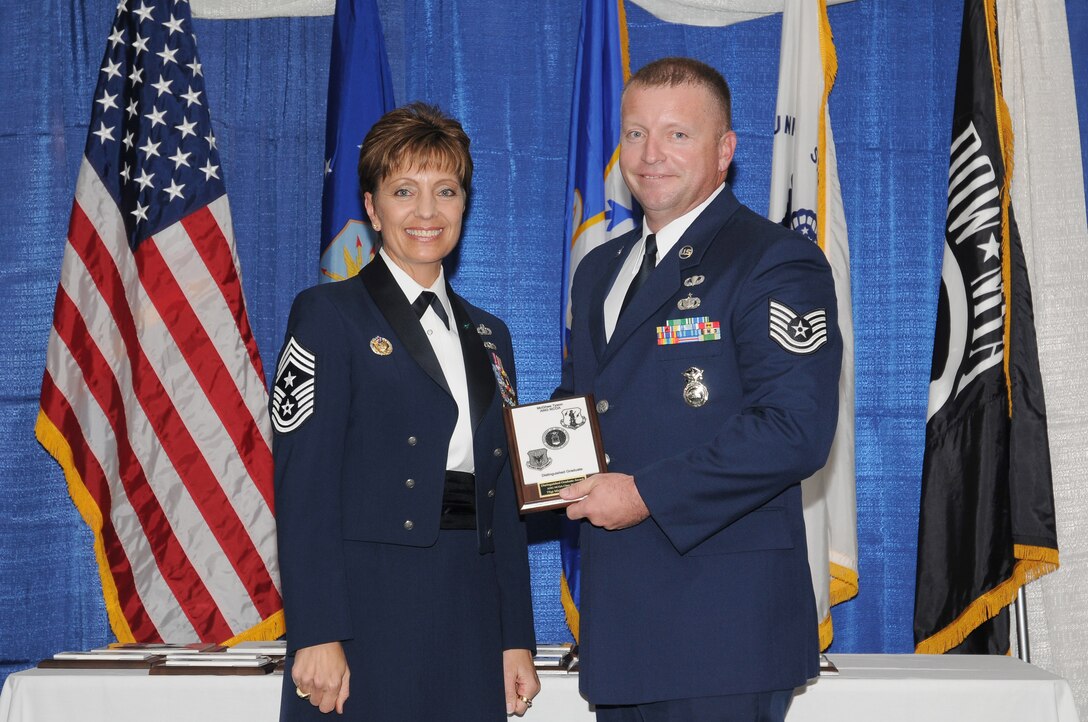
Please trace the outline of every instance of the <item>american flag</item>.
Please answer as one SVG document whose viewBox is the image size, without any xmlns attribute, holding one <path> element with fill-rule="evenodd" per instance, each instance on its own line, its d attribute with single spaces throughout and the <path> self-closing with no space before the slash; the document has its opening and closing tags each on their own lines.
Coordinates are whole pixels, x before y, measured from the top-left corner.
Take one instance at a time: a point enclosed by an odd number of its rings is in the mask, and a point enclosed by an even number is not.
<svg viewBox="0 0 1088 722">
<path fill-rule="evenodd" d="M 111 625 L 119 641 L 212 642 L 274 638 L 283 631 L 273 508 L 270 432 L 263 370 L 245 309 L 227 199 L 187 2 L 183 0 L 122 0 L 117 8 L 94 95 L 90 129 L 78 179 L 55 306 L 36 434 L 64 469 L 72 499 L 95 535 L 95 550 Z"/>
</svg>

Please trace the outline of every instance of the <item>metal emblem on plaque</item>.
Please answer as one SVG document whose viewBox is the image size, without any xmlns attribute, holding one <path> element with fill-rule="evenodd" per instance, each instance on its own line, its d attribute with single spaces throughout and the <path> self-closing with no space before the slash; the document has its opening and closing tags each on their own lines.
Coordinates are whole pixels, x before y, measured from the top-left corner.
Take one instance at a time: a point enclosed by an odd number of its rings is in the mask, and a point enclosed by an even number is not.
<svg viewBox="0 0 1088 722">
<path fill-rule="evenodd" d="M 702 382 L 703 378 L 703 370 L 696 367 L 690 367 L 681 373 L 688 381 L 683 390 L 684 401 L 690 406 L 696 408 L 700 407 L 709 401 L 709 391 L 706 385 Z"/>
<path fill-rule="evenodd" d="M 547 455 L 547 449 L 534 449 L 527 452 L 528 459 L 525 463 L 530 468 L 537 470 L 545 468 L 552 463 L 552 459 Z"/>
<path fill-rule="evenodd" d="M 680 299 L 677 303 L 677 307 L 679 310 L 686 311 L 696 309 L 701 305 L 701 299 L 693 296 L 693 294 L 689 293 L 686 298 Z"/>
<path fill-rule="evenodd" d="M 392 352 L 392 345 L 390 341 L 380 336 L 376 336 L 370 340 L 370 349 L 376 354 L 382 356 L 389 356 Z"/>
<path fill-rule="evenodd" d="M 545 431 L 542 438 L 542 442 L 549 448 L 553 450 L 557 450 L 566 446 L 569 441 L 569 435 L 567 431 L 559 427 L 551 427 Z"/>
<path fill-rule="evenodd" d="M 574 430 L 579 428 L 588 421 L 580 409 L 572 408 L 565 411 L 560 422 L 561 426 L 567 429 Z"/>
</svg>

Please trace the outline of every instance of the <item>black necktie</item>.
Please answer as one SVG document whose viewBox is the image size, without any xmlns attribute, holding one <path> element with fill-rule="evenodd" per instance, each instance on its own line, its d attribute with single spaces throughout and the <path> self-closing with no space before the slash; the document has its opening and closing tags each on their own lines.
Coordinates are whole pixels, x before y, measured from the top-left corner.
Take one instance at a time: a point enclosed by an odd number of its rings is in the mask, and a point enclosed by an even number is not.
<svg viewBox="0 0 1088 722">
<path fill-rule="evenodd" d="M 644 256 L 640 268 L 631 283 L 622 302 L 617 319 L 622 315 L 640 288 L 645 282 L 656 265 L 657 251 L 656 238 L 654 234 L 649 234 L 645 240 Z"/>
<path fill-rule="evenodd" d="M 449 328 L 449 322 L 447 314 L 441 303 L 434 292 L 428 291 L 423 291 L 411 305 L 418 318 L 422 318 L 428 307 L 431 307 L 443 323 L 448 330 Z"/>
</svg>

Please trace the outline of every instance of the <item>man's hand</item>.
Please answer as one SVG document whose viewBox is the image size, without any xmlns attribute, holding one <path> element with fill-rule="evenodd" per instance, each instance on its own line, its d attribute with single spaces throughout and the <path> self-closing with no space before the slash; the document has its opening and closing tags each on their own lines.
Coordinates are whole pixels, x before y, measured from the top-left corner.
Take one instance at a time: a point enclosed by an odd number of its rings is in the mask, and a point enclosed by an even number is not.
<svg viewBox="0 0 1088 722">
<path fill-rule="evenodd" d="M 331 642 L 298 649 L 296 653 L 292 669 L 292 677 L 299 695 L 308 694 L 308 700 L 311 705 L 319 707 L 321 712 L 328 713 L 335 708 L 338 714 L 343 714 L 344 704 L 349 695 L 349 671 L 345 656 L 340 642 Z"/>
<path fill-rule="evenodd" d="M 585 480 L 562 489 L 559 494 L 562 499 L 582 499 L 567 507 L 567 517 L 573 520 L 585 518 L 594 525 L 610 530 L 619 530 L 638 524 L 649 516 L 649 511 L 638 490 L 633 476 L 616 473 L 601 473 L 592 475 Z"/>
<path fill-rule="evenodd" d="M 532 700 L 539 692 L 541 688 L 529 649 L 507 649 L 503 653 L 504 683 L 507 715 L 514 714 L 521 717 L 532 704 Z"/>
</svg>

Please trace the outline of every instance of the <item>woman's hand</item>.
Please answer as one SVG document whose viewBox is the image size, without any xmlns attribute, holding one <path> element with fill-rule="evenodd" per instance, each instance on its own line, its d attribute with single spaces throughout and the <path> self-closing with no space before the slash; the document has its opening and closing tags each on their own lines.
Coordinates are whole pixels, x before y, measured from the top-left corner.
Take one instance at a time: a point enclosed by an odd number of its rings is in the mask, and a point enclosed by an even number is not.
<svg viewBox="0 0 1088 722">
<path fill-rule="evenodd" d="M 509 649 L 503 652 L 504 681 L 507 713 L 522 716 L 532 704 L 532 699 L 539 693 L 541 686 L 533 662 L 531 652 L 527 649 Z"/>
<path fill-rule="evenodd" d="M 344 653 L 340 642 L 331 642 L 299 649 L 295 654 L 292 675 L 299 696 L 309 695 L 308 700 L 311 705 L 319 707 L 321 712 L 328 713 L 335 708 L 338 714 L 343 714 L 344 704 L 349 695 L 349 678 L 350 674 Z"/>
</svg>

